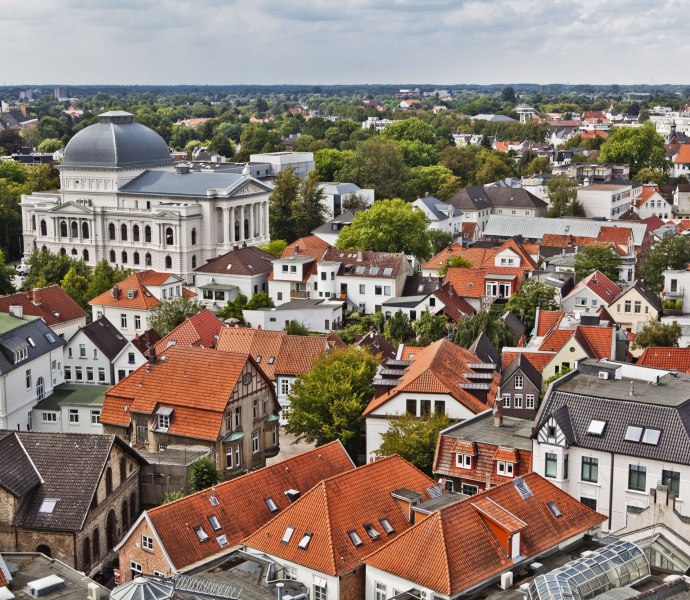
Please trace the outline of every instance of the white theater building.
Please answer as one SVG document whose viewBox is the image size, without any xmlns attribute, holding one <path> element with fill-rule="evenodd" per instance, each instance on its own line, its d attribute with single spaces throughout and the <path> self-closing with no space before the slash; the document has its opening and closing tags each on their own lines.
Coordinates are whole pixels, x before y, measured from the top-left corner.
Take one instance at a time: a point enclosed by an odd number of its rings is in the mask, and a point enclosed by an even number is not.
<svg viewBox="0 0 690 600">
<path fill-rule="evenodd" d="M 138 270 L 149 269 L 177 274 L 190 282 L 194 268 L 236 247 L 262 244 L 269 240 L 269 199 L 271 184 L 252 178 L 247 167 L 241 174 L 224 171 L 194 172 L 185 165 L 174 166 L 167 144 L 155 131 L 133 121 L 133 115 L 123 111 L 112 111 L 99 115 L 100 122 L 78 132 L 67 145 L 60 168 L 61 191 L 57 193 L 37 193 L 22 196 L 21 204 L 25 255 L 37 248 L 81 258 L 92 266 L 104 258 L 116 267 Z"/>
</svg>

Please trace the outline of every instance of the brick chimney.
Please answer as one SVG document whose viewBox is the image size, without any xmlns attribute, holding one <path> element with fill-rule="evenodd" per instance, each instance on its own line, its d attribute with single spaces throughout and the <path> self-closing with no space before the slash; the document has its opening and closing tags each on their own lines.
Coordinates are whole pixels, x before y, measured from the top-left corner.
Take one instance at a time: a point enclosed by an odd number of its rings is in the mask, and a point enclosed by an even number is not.
<svg viewBox="0 0 690 600">
<path fill-rule="evenodd" d="M 504 414 L 503 407 L 503 403 L 502 399 L 496 399 L 494 405 L 493 410 L 494 422 L 494 426 L 499 427 L 503 427 L 503 420 Z"/>
<path fill-rule="evenodd" d="M 40 291 L 37 287 L 32 290 L 32 301 L 34 305 L 38 306 L 41 304 L 40 295 Z"/>
</svg>

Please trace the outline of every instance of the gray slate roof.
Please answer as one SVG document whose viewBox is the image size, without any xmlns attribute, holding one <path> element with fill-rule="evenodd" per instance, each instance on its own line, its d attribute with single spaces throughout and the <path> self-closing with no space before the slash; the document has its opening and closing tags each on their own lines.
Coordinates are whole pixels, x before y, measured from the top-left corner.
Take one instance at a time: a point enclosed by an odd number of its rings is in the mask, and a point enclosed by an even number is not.
<svg viewBox="0 0 690 600">
<path fill-rule="evenodd" d="M 488 209 L 492 207 L 492 202 L 486 190 L 483 186 L 478 185 L 464 189 L 451 197 L 448 201 L 453 207 L 463 210 L 477 210 Z"/>
<path fill-rule="evenodd" d="M 469 351 L 475 353 L 484 363 L 499 364 L 500 362 L 500 353 L 494 348 L 485 332 L 481 332 L 468 348 Z"/>
<path fill-rule="evenodd" d="M 210 273 L 221 275 L 239 275 L 243 276 L 266 275 L 272 272 L 273 268 L 272 262 L 276 257 L 257 247 L 249 246 L 233 250 L 214 259 L 209 260 L 206 264 L 202 265 L 195 270 L 195 272 Z"/>
<path fill-rule="evenodd" d="M 127 344 L 127 341 L 115 326 L 102 316 L 102 317 L 86 326 L 81 330 L 96 346 L 111 362 L 117 356 Z"/>
<path fill-rule="evenodd" d="M 22 447 L 18 438 L 10 431 L 0 432 L 0 467 L 0 486 L 16 497 L 21 498 L 29 491 L 41 483 L 41 478 Z"/>
<path fill-rule="evenodd" d="M 192 172 L 180 174 L 174 172 L 150 170 L 144 172 L 120 188 L 117 192 L 122 194 L 143 195 L 180 196 L 191 197 L 208 197 L 208 190 L 215 189 L 228 190 L 234 188 L 247 179 L 245 175 L 225 172 Z"/>
<path fill-rule="evenodd" d="M 542 380 L 542 375 L 528 360 L 523 353 L 519 353 L 508 366 L 504 372 L 501 381 L 501 385 L 504 385 L 519 369 L 529 381 L 538 388 L 541 388 Z"/>
<path fill-rule="evenodd" d="M 514 343 L 517 343 L 522 336 L 526 330 L 524 325 L 520 319 L 511 311 L 507 311 L 500 317 L 503 319 L 513 335 Z"/>
<path fill-rule="evenodd" d="M 612 304 L 625 295 L 632 289 L 634 289 L 654 308 L 659 312 L 662 308 L 662 303 L 659 297 L 648 289 L 638 280 L 630 286 L 622 291 L 610 304 Z"/>
<path fill-rule="evenodd" d="M 56 334 L 40 319 L 33 319 L 26 322 L 18 327 L 0 335 L 0 376 L 14 370 L 25 366 L 31 361 L 49 352 L 65 345 L 65 340 Z M 27 347 L 28 358 L 14 364 L 14 352 Z M 28 339 L 29 337 L 34 343 L 33 347 Z M 50 341 L 47 336 L 51 337 L 54 341 Z"/>
<path fill-rule="evenodd" d="M 486 190 L 492 202 L 494 207 L 523 208 L 546 208 L 548 204 L 530 192 L 522 188 L 503 188 L 491 187 Z"/>
<path fill-rule="evenodd" d="M 504 415 L 502 427 L 496 427 L 494 423 L 493 412 L 489 409 L 443 431 L 442 435 L 462 440 L 480 442 L 521 450 L 532 451 L 531 431 L 532 421 Z"/>
</svg>

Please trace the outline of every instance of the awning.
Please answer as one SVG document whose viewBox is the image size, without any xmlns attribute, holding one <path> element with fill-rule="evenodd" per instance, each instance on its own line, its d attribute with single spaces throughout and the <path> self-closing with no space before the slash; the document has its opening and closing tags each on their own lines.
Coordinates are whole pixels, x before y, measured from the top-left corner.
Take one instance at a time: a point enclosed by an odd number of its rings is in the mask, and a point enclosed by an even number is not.
<svg viewBox="0 0 690 600">
<path fill-rule="evenodd" d="M 229 434 L 224 438 L 223 442 L 225 443 L 229 443 L 236 442 L 243 439 L 245 433 L 240 431 L 236 431 Z"/>
<path fill-rule="evenodd" d="M 208 283 L 198 286 L 198 289 L 203 290 L 229 291 L 239 289 L 239 287 L 235 285 L 231 284 Z"/>
<path fill-rule="evenodd" d="M 159 407 L 156 411 L 155 415 L 168 416 L 172 415 L 174 409 L 165 407 Z"/>
<path fill-rule="evenodd" d="M 267 417 L 265 422 L 268 423 L 279 421 L 280 418 L 278 414 L 272 414 Z"/>
</svg>

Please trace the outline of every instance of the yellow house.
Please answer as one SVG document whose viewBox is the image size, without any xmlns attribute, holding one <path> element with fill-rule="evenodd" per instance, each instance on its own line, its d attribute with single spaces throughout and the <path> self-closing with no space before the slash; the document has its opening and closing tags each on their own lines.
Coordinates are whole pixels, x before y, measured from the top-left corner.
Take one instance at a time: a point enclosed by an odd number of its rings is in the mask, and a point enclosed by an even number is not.
<svg viewBox="0 0 690 600">
<path fill-rule="evenodd" d="M 622 291 L 608 306 L 608 310 L 615 321 L 621 328 L 631 332 L 639 332 L 647 321 L 654 320 L 660 316 L 662 304 L 659 298 L 651 291 L 644 287 L 640 281 L 636 281 L 633 285 Z"/>
<path fill-rule="evenodd" d="M 586 358 L 607 359 L 615 360 L 618 354 L 624 353 L 622 347 L 620 352 L 617 352 L 617 342 L 616 327 L 610 327 L 591 325 L 579 325 L 573 330 L 569 331 L 570 335 L 566 337 L 565 332 L 561 330 L 553 333 L 562 335 L 552 335 L 546 338 L 539 350 L 547 350 L 557 352 L 542 371 L 543 381 L 565 369 L 574 369 L 576 362 Z"/>
</svg>

